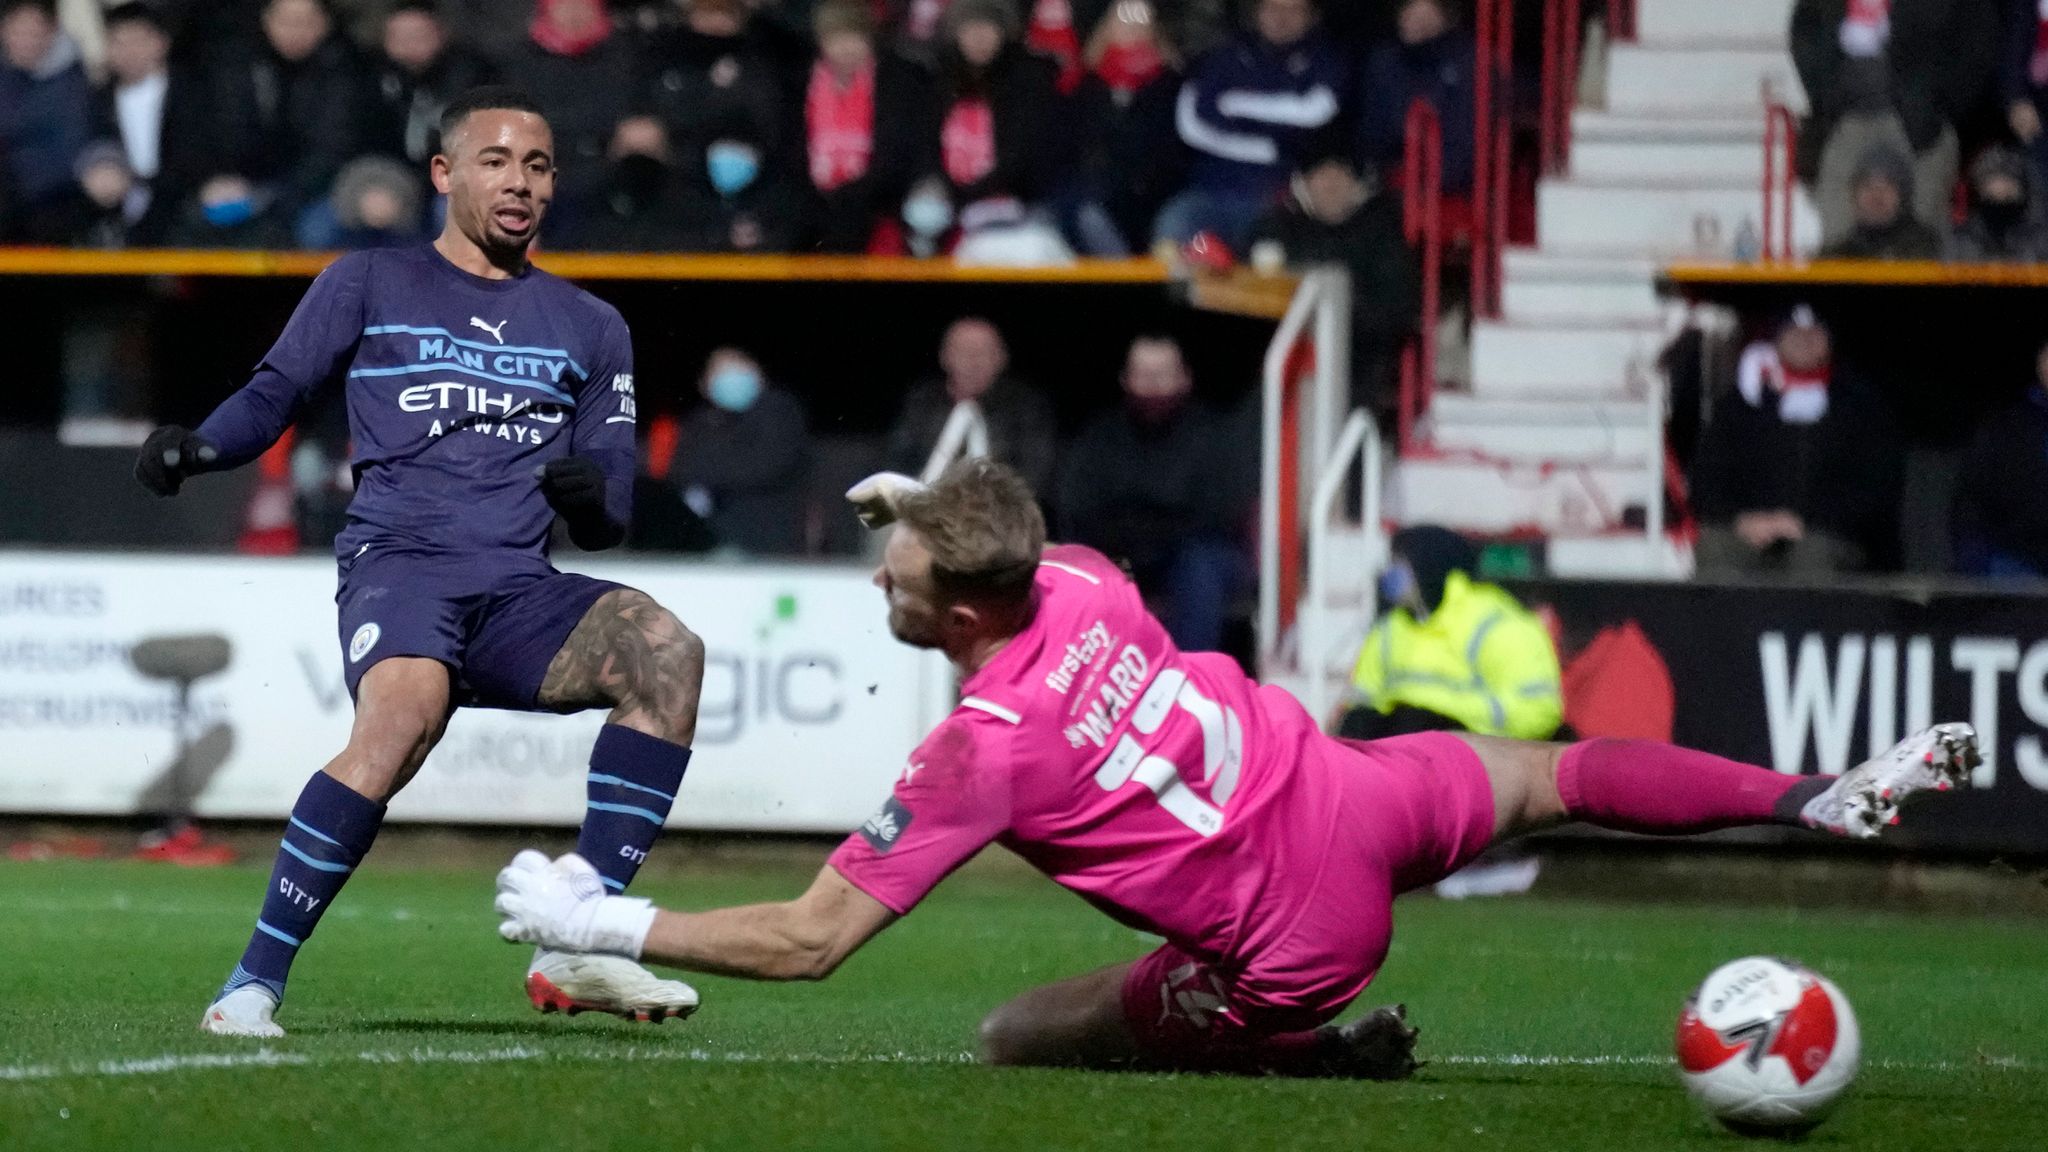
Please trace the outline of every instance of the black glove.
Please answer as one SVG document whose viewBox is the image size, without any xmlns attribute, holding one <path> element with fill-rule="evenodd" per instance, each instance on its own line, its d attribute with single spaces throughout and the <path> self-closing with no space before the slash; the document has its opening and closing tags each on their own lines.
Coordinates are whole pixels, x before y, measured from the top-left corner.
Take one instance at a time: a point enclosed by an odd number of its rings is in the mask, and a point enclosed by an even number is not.
<svg viewBox="0 0 2048 1152">
<path fill-rule="evenodd" d="M 135 474 L 140 483 L 158 496 L 177 495 L 185 478 L 208 470 L 218 457 L 217 448 L 181 426 L 167 425 L 158 428 L 147 437 L 137 460 Z"/>
<path fill-rule="evenodd" d="M 619 543 L 624 538 L 624 526 L 610 521 L 605 504 L 606 478 L 600 466 L 589 457 L 572 455 L 551 460 L 537 469 L 535 474 L 544 497 L 550 506 L 566 523 L 571 540 L 577 547 L 587 551 L 603 550 Z"/>
</svg>

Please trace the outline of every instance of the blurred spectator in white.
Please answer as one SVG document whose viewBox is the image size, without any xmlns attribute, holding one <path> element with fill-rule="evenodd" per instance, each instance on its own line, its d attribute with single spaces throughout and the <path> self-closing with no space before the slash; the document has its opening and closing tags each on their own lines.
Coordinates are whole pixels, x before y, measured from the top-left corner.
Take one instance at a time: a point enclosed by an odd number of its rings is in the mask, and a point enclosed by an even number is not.
<svg viewBox="0 0 2048 1152">
<path fill-rule="evenodd" d="M 744 351 L 726 346 L 713 351 L 698 384 L 705 402 L 682 421 L 671 478 L 688 506 L 709 525 L 721 548 L 763 556 L 801 554 L 805 549 L 809 528 L 807 484 L 813 456 L 803 406 L 791 395 L 768 384 L 759 363 Z"/>
<path fill-rule="evenodd" d="M 1050 213 L 1026 205 L 1012 197 L 985 198 L 967 206 L 960 214 L 960 229 L 952 254 L 954 261 L 964 266 L 1048 267 L 1072 264 L 1077 259 Z"/>
<path fill-rule="evenodd" d="M 317 208 L 300 217 L 297 239 L 301 247 L 312 249 L 357 249 L 405 246 L 425 239 L 424 188 L 411 166 L 386 156 L 369 154 L 349 161 L 340 171 L 324 208 Z"/>
<path fill-rule="evenodd" d="M 1361 161 L 1387 180 L 1402 166 L 1408 109 L 1418 99 L 1427 101 L 1437 112 L 1442 135 L 1442 175 L 1444 192 L 1460 196 L 1471 191 L 1474 162 L 1473 142 L 1476 50 L 1472 35 L 1456 27 L 1447 0 L 1403 0 L 1398 11 L 1396 40 L 1376 46 L 1367 57 L 1360 85 L 1359 148 Z"/>
<path fill-rule="evenodd" d="M 2035 581 L 2048 580 L 2048 344 L 2037 353 L 2035 380 L 2022 397 L 1981 422 L 1963 459 L 1952 511 L 1952 538 L 1957 571 L 1974 576 Z"/>
<path fill-rule="evenodd" d="M 661 30 L 650 40 L 641 62 L 644 72 L 637 95 L 637 110 L 661 118 L 678 157 L 700 155 L 719 138 L 745 139 L 757 150 L 762 167 L 779 171 L 786 167 L 784 150 L 789 143 L 783 84 L 774 59 L 750 31 L 752 12 L 745 0 L 688 0 L 682 24 Z"/>
<path fill-rule="evenodd" d="M 2040 207 L 2032 193 L 2035 177 L 2025 156 L 2005 146 L 1991 146 L 1980 153 L 1969 169 L 1969 214 L 1951 239 L 1948 258 L 1959 261 L 2024 263 L 2048 260 L 2048 227 L 2044 227 Z"/>
<path fill-rule="evenodd" d="M 105 18 L 108 78 L 94 93 L 93 137 L 119 141 L 135 183 L 129 199 L 128 220 L 138 243 L 155 242 L 196 186 L 213 145 L 202 80 L 187 69 L 169 65 L 170 36 L 162 17 L 152 5 L 139 0 L 108 8 Z"/>
<path fill-rule="evenodd" d="M 1868 569 L 1887 548 L 1898 523 L 1903 449 L 1900 433 L 1884 402 L 1867 380 L 1833 358 L 1830 335 L 1807 306 L 1796 308 L 1772 341 L 1759 341 L 1746 349 L 1739 363 L 1736 390 L 1719 398 L 1708 419 L 1695 464 L 1692 492 L 1701 527 L 1695 558 L 1701 575 L 1789 575 L 1807 577 Z"/>
<path fill-rule="evenodd" d="M 929 133 L 921 126 L 931 114 L 928 80 L 914 67 L 892 56 L 877 53 L 874 20 L 864 0 L 825 0 L 816 8 L 813 24 L 818 47 L 804 95 L 805 147 L 809 180 L 818 200 L 817 246 L 825 252 L 858 253 L 869 249 L 878 223 L 894 213 L 919 165 L 917 149 Z"/>
<path fill-rule="evenodd" d="M 1174 126 L 1174 103 L 1182 81 L 1178 54 L 1167 40 L 1152 0 L 1116 0 L 1093 30 L 1084 53 L 1086 71 L 1076 91 L 1075 108 L 1080 143 L 1079 162 L 1062 213 L 1075 244 L 1090 256 L 1125 256 L 1148 246 L 1152 220 L 1185 179 L 1190 157 Z"/>
<path fill-rule="evenodd" d="M 1791 52 L 1813 112 L 1800 139 L 1819 148 L 1814 194 L 1823 220 L 1824 242 L 1835 242 L 1850 231 L 1856 216 L 1854 187 L 1863 156 L 1876 145 L 1886 145 L 1909 157 L 1913 178 L 1906 186 L 1919 188 L 1907 208 L 1925 224 L 1944 231 L 1959 165 L 1955 124 L 1972 110 L 1996 68 L 1998 13 L 1987 0 L 1797 0 L 1790 23 Z"/>
<path fill-rule="evenodd" d="M 767 143 L 749 135 L 749 124 L 736 121 L 729 132 L 717 134 L 697 155 L 681 152 L 682 194 L 679 210 L 689 252 L 784 253 L 793 252 L 808 233 L 809 198 L 792 173 L 771 163 Z"/>
<path fill-rule="evenodd" d="M 1178 645 L 1190 651 L 1219 651 L 1232 602 L 1249 583 L 1251 564 L 1245 541 L 1252 491 L 1253 457 L 1242 445 L 1257 438 L 1235 428 L 1192 399 L 1192 379 L 1178 343 L 1168 336 L 1143 336 L 1131 344 L 1122 378 L 1123 404 L 1091 421 L 1067 449 L 1054 502 L 1063 538 L 1094 547 L 1129 566 L 1145 595 L 1160 604 L 1160 617 Z"/>
<path fill-rule="evenodd" d="M 1252 28 L 1198 62 L 1176 98 L 1177 127 L 1182 140 L 1195 152 L 1189 186 L 1165 205 L 1154 227 L 1155 238 L 1183 244 L 1201 232 L 1214 233 L 1234 250 L 1242 250 L 1257 219 L 1283 191 L 1293 170 L 1318 134 L 1336 120 L 1350 79 L 1344 59 L 1319 32 L 1316 0 L 1254 0 Z"/>
<path fill-rule="evenodd" d="M 1932 260 L 1941 258 L 1944 245 L 1941 233 L 1911 212 L 1915 176 L 1913 166 L 1903 154 L 1889 144 L 1874 144 L 1856 166 L 1852 183 L 1853 213 L 1851 228 L 1823 247 L 1820 254 L 1823 258 L 1897 260 Z"/>
<path fill-rule="evenodd" d="M 326 0 L 269 0 L 263 7 L 260 38 L 219 45 L 211 67 L 211 125 L 215 138 L 213 173 L 236 173 L 266 188 L 280 212 L 293 217 L 326 197 L 341 166 L 357 153 L 358 99 L 361 94 L 361 64 L 351 45 L 337 33 Z"/>
<path fill-rule="evenodd" d="M 89 136 L 90 88 L 74 42 L 58 28 L 53 0 L 0 0 L 0 168 L 11 184 L 5 199 L 15 213 L 29 217 L 73 195 L 76 187 L 75 163 Z"/>
<path fill-rule="evenodd" d="M 444 108 L 457 96 L 471 88 L 495 81 L 495 69 L 465 46 L 452 42 L 434 0 L 402 0 L 384 19 L 370 78 L 370 91 L 364 105 L 363 149 L 410 162 L 422 169 L 439 149 L 439 119 Z"/>
<path fill-rule="evenodd" d="M 920 148 L 950 184 L 951 199 L 963 215 L 978 200 L 1007 198 L 1030 204 L 1053 195 L 1059 182 L 1064 98 L 1057 93 L 1055 66 L 1018 42 L 1018 17 L 1010 0 L 953 0 L 945 15 L 945 38 L 940 46 L 936 98 L 936 117 L 928 121 L 928 136 Z"/>
<path fill-rule="evenodd" d="M 527 91 L 547 112 L 555 143 L 557 167 L 556 225 L 573 228 L 604 192 L 607 157 L 616 127 L 632 111 L 635 56 L 624 35 L 616 34 L 604 0 L 538 0 L 526 41 L 505 61 L 504 74 Z"/>
<path fill-rule="evenodd" d="M 1421 299 L 1416 262 L 1403 233 L 1401 205 L 1396 197 L 1383 193 L 1375 176 L 1359 174 L 1349 156 L 1334 152 L 1313 158 L 1293 180 L 1289 200 L 1263 217 L 1254 228 L 1252 251 L 1257 259 L 1263 245 L 1272 245 L 1286 266 L 1302 270 L 1335 263 L 1350 271 L 1352 298 L 1352 404 L 1372 407 L 1384 424 L 1392 418 L 1398 403 L 1398 359 L 1402 343 L 1414 332 Z"/>
<path fill-rule="evenodd" d="M 1055 424 L 1050 404 L 1035 388 L 1008 375 L 1008 350 L 1001 334 L 986 318 L 966 317 L 955 321 L 946 331 L 938 354 L 942 376 L 917 383 L 909 391 L 886 443 L 889 467 L 910 475 L 921 474 L 956 406 L 970 402 L 978 406 L 987 431 L 988 455 L 1018 470 L 1042 496 L 1050 484 L 1055 453 Z"/>
<path fill-rule="evenodd" d="M 655 252 L 688 250 L 692 241 L 681 207 L 681 185 L 664 127 L 658 119 L 642 116 L 622 121 L 614 134 L 604 195 L 571 230 L 563 233 L 562 245 L 606 252 Z"/>
<path fill-rule="evenodd" d="M 292 228 L 281 218 L 268 192 L 241 175 L 223 174 L 208 178 L 171 226 L 166 242 L 171 247 L 275 249 L 288 248 L 293 242 Z"/>
</svg>

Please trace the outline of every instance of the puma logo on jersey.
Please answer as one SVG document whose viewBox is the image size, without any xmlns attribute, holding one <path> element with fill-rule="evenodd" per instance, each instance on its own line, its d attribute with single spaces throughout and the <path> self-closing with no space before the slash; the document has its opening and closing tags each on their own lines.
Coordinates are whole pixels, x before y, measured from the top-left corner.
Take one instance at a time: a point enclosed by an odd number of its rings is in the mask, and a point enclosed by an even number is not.
<svg viewBox="0 0 2048 1152">
<path fill-rule="evenodd" d="M 495 326 L 487 323 L 480 318 L 472 316 L 469 322 L 471 326 L 482 330 L 492 335 L 496 342 L 502 345 L 504 341 L 502 335 L 502 329 L 510 320 L 502 320 Z"/>
</svg>

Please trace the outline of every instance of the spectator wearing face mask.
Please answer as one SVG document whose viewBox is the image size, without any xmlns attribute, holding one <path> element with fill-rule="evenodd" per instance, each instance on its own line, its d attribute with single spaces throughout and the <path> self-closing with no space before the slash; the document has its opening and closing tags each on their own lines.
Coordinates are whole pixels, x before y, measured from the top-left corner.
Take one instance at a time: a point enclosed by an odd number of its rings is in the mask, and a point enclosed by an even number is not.
<svg viewBox="0 0 2048 1152">
<path fill-rule="evenodd" d="M 1820 250 L 1822 258 L 1902 260 L 1933 260 L 1942 257 L 1942 235 L 1911 212 L 1914 175 L 1912 166 L 1902 153 L 1885 144 L 1871 149 L 1857 166 L 1853 183 L 1853 220 L 1851 230 Z"/>
<path fill-rule="evenodd" d="M 605 252 L 651 252 L 686 251 L 694 241 L 681 207 L 681 182 L 663 125 L 652 117 L 632 117 L 618 125 L 611 148 L 609 172 L 603 194 L 563 242 L 571 246 Z"/>
<path fill-rule="evenodd" d="M 1413 331 L 1421 300 L 1416 262 L 1403 233 L 1401 204 L 1381 191 L 1375 176 L 1360 176 L 1349 157 L 1335 152 L 1315 157 L 1291 183 L 1289 201 L 1265 215 L 1254 228 L 1252 253 L 1271 244 L 1286 265 L 1301 270 L 1334 263 L 1349 269 L 1352 283 L 1352 403 L 1372 406 L 1383 422 L 1391 420 L 1398 403 L 1397 363 L 1401 345 Z"/>
<path fill-rule="evenodd" d="M 1122 405 L 1092 420 L 1068 448 L 1054 501 L 1064 539 L 1093 547 L 1129 565 L 1146 597 L 1160 603 L 1160 617 L 1177 644 L 1189 651 L 1220 650 L 1231 603 L 1249 580 L 1248 520 L 1254 488 L 1254 455 L 1243 448 L 1256 439 L 1192 399 L 1192 378 L 1178 343 L 1168 336 L 1144 336 L 1132 342 L 1122 374 Z"/>
<path fill-rule="evenodd" d="M 918 166 L 919 143 L 930 134 L 922 125 L 931 113 L 927 79 L 915 68 L 890 54 L 877 53 L 873 16 L 863 0 L 826 0 L 816 9 L 813 20 L 818 49 L 804 92 L 805 154 L 810 185 L 817 198 L 818 247 L 825 252 L 856 253 L 870 249 L 877 227 L 900 203 Z"/>
<path fill-rule="evenodd" d="M 1852 366 L 1835 361 L 1829 334 L 1808 307 L 1795 309 L 1773 340 L 1752 343 L 1739 360 L 1736 390 L 1717 399 L 1707 421 L 1694 465 L 1692 494 L 1701 525 L 1695 558 L 1701 575 L 1789 575 L 1807 577 L 1864 570 L 1885 550 L 1899 523 L 1903 445 L 1900 432 L 1881 396 Z"/>
<path fill-rule="evenodd" d="M 943 176 L 930 175 L 913 184 L 902 201 L 897 228 L 878 230 L 878 238 L 869 251 L 879 254 L 906 254 L 920 258 L 932 258 L 950 252 L 957 238 L 957 219 L 950 185 Z M 894 231 L 900 247 L 892 247 L 884 234 Z"/>
<path fill-rule="evenodd" d="M 795 251 L 809 232 L 809 199 L 789 172 L 769 166 L 770 157 L 765 146 L 736 125 L 732 133 L 716 135 L 698 156 L 684 155 L 682 196 L 678 207 L 689 252 L 784 253 Z"/>
<path fill-rule="evenodd" d="M 712 352 L 699 383 L 705 402 L 682 421 L 671 478 L 688 506 L 709 525 L 720 546 L 750 555 L 783 556 L 803 553 L 808 532 L 807 486 L 813 455 L 804 410 L 796 398 L 768 384 L 757 360 L 738 348 L 724 347 Z"/>
<path fill-rule="evenodd" d="M 764 168 L 787 168 L 784 151 L 791 142 L 786 126 L 790 118 L 777 62 L 753 27 L 755 18 L 746 0 L 688 0 L 681 24 L 661 31 L 651 39 L 641 59 L 642 73 L 637 83 L 636 110 L 662 120 L 678 156 L 699 155 L 721 137 L 744 139 L 755 149 Z"/>
<path fill-rule="evenodd" d="M 1470 192 L 1474 162 L 1473 150 L 1475 46 L 1470 34 L 1455 27 L 1446 0 L 1404 0 L 1398 11 L 1396 38 L 1373 49 L 1367 58 L 1360 86 L 1359 155 L 1384 179 L 1398 170 L 1403 160 L 1407 113 L 1417 99 L 1426 101 L 1436 110 L 1442 134 L 1443 191 L 1457 196 Z"/>
<path fill-rule="evenodd" d="M 1987 149 L 1971 164 L 1969 180 L 1969 215 L 1953 236 L 1947 253 L 1952 261 L 2034 263 L 2048 259 L 2048 232 L 2032 193 L 2033 175 L 2024 156 L 2012 149 L 1996 146 Z"/>
<path fill-rule="evenodd" d="M 1096 25 L 1084 53 L 1085 73 L 1074 96 L 1080 144 L 1073 191 L 1064 214 L 1068 233 L 1082 251 L 1095 256 L 1124 256 L 1148 246 L 1151 223 L 1162 206 L 1183 184 L 1191 156 L 1174 128 L 1174 103 L 1182 80 L 1177 53 L 1167 39 L 1151 0 L 1117 0 Z"/>
<path fill-rule="evenodd" d="M 293 242 L 292 228 L 282 220 L 268 192 L 245 177 L 235 174 L 220 174 L 207 179 L 173 225 L 165 242 L 172 247 L 201 248 L 275 249 L 288 248 Z"/>
</svg>

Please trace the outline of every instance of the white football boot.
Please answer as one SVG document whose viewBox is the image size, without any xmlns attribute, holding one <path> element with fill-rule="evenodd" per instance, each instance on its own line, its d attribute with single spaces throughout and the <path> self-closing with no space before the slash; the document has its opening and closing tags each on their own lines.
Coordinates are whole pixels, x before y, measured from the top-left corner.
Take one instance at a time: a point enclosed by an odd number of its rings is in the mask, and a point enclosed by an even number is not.
<svg viewBox="0 0 2048 1152">
<path fill-rule="evenodd" d="M 587 1012 L 601 1012 L 636 1021 L 658 1023 L 668 1018 L 683 1019 L 694 1013 L 700 1003 L 698 993 L 686 983 L 659 978 L 638 963 L 616 956 L 584 954 L 537 949 L 524 983 L 529 999 L 541 1013 L 560 1012 L 571 1015 Z"/>
<path fill-rule="evenodd" d="M 225 994 L 207 1008 L 200 1025 L 202 1031 L 218 1035 L 252 1037 L 272 1039 L 284 1037 L 286 1033 L 272 1018 L 279 1003 L 266 988 L 250 983 Z"/>
<path fill-rule="evenodd" d="M 1973 727 L 1963 723 L 1943 723 L 1911 735 L 1885 753 L 1844 773 L 1825 791 L 1813 797 L 1803 807 L 1799 816 L 1807 826 L 1855 839 L 1871 839 L 1899 821 L 1898 808 L 1905 799 L 1924 790 L 1949 791 L 1965 780 L 1981 760 Z"/>
</svg>

